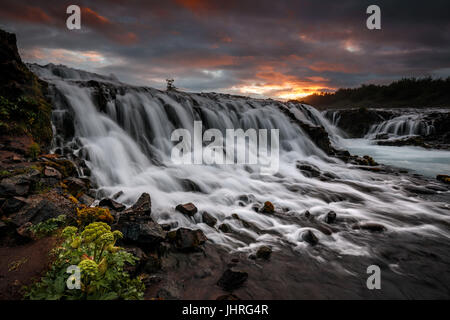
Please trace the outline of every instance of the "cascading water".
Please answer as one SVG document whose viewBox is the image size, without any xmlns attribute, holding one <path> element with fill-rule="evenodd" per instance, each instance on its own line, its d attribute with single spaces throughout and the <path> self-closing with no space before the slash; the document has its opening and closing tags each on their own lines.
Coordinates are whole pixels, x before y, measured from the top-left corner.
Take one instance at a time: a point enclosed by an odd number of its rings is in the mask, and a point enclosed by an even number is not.
<svg viewBox="0 0 450 320">
<path fill-rule="evenodd" d="M 339 142 L 339 131 L 315 109 L 309 106 L 266 100 L 259 100 L 219 94 L 193 94 L 159 91 L 154 89 L 128 86 L 118 82 L 114 78 L 87 76 L 61 66 L 42 67 L 31 64 L 31 70 L 52 84 L 55 109 L 53 122 L 57 135 L 54 148 L 70 148 L 85 159 L 101 195 L 108 196 L 124 191 L 118 200 L 130 205 L 145 191 L 152 196 L 152 214 L 159 223 L 177 222 L 181 226 L 201 228 L 210 240 L 231 250 L 252 251 L 258 243 L 267 243 L 276 248 L 286 245 L 302 251 L 307 245 L 300 236 L 307 230 L 313 230 L 321 243 L 340 254 L 357 255 L 369 255 L 368 245 L 357 241 L 341 232 L 326 235 L 316 229 L 328 211 L 334 210 L 342 221 L 376 221 L 399 233 L 413 233 L 449 238 L 450 232 L 440 225 L 449 223 L 448 207 L 412 197 L 399 187 L 403 182 L 401 178 L 357 170 L 337 159 L 327 155 L 309 138 L 307 134 L 281 110 L 287 110 L 299 120 L 324 127 L 336 146 Z M 215 128 L 223 132 L 230 128 L 279 129 L 280 139 L 280 171 L 273 175 L 261 175 L 258 170 L 246 165 L 175 165 L 170 157 L 174 144 L 171 140 L 171 133 L 178 128 L 185 128 L 192 132 L 194 121 L 202 121 L 204 129 Z M 191 219 L 174 210 L 178 203 L 193 202 L 199 209 L 230 225 L 234 232 L 229 234 L 221 232 L 202 223 L 199 213 Z M 321 179 L 309 176 L 297 169 L 298 161 L 317 167 L 322 172 Z M 280 213 L 272 215 L 255 212 L 254 207 L 262 205 L 266 201 L 271 201 Z M 231 218 L 234 212 L 255 227 L 246 229 L 240 220 Z M 307 209 L 315 219 L 312 223 L 301 219 Z M 424 224 L 417 225 L 416 217 L 426 217 Z M 416 218 L 409 220 L 405 213 Z"/>
<path fill-rule="evenodd" d="M 404 136 L 419 135 L 426 136 L 434 133 L 434 128 L 433 124 L 428 121 L 424 120 L 421 114 L 408 114 L 404 115 L 401 115 L 389 120 L 384 121 L 371 127 L 365 138 L 369 139 L 373 139 L 378 137 L 382 135 L 386 135 L 389 137 L 395 137 Z"/>
</svg>

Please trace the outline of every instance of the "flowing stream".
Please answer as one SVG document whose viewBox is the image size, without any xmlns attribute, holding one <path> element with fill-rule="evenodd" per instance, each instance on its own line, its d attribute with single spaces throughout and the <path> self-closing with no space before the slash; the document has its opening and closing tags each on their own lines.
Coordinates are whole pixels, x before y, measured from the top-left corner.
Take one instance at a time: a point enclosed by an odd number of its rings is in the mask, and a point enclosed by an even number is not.
<svg viewBox="0 0 450 320">
<path fill-rule="evenodd" d="M 450 235 L 448 226 L 450 222 L 448 203 L 421 199 L 407 192 L 402 186 L 411 184 L 406 177 L 364 171 L 327 155 L 317 147 L 304 131 L 281 110 L 288 110 L 299 120 L 315 125 L 323 125 L 336 148 L 352 147 L 341 138 L 338 130 L 315 109 L 310 106 L 210 93 L 206 94 L 192 94 L 160 91 L 155 89 L 130 86 L 119 82 L 115 79 L 52 65 L 44 67 L 30 65 L 31 70 L 52 84 L 53 99 L 57 108 L 54 112 L 53 123 L 56 135 L 55 148 L 70 148 L 84 158 L 102 195 L 109 196 L 124 191 L 117 201 L 130 205 L 145 191 L 152 197 L 152 214 L 159 223 L 177 223 L 181 226 L 201 229 L 211 241 L 230 250 L 252 252 L 260 244 L 269 244 L 275 249 L 285 246 L 301 252 L 310 246 L 301 237 L 305 231 L 312 230 L 321 244 L 337 254 L 359 256 L 370 255 L 370 243 L 356 240 L 339 229 L 330 235 L 318 231 L 318 225 L 323 223 L 327 213 L 332 210 L 337 213 L 338 221 L 345 222 L 371 221 L 381 223 L 392 232 L 440 238 L 448 242 Z M 202 121 L 203 130 L 214 128 L 223 132 L 227 129 L 279 129 L 280 142 L 279 171 L 272 175 L 261 175 L 257 167 L 246 165 L 176 165 L 171 159 L 171 152 L 175 143 L 171 140 L 172 131 L 182 127 L 192 132 L 194 121 Z M 233 233 L 224 233 L 203 223 L 200 215 L 204 210 L 219 220 L 218 224 L 225 222 L 231 227 Z M 315 166 L 329 179 L 310 177 L 296 168 L 299 161 Z M 200 212 L 192 218 L 175 211 L 175 205 L 192 201 Z M 272 201 L 278 213 L 272 215 L 255 212 L 254 207 L 261 207 L 265 201 Z M 448 169 L 448 154 L 435 156 L 441 160 L 431 161 L 440 166 L 439 170 Z M 373 153 L 376 160 L 389 162 L 388 148 L 378 148 L 382 154 Z M 391 132 L 391 125 L 383 125 L 372 133 Z M 423 161 L 415 150 L 409 147 L 410 160 L 415 157 Z M 315 223 L 303 218 L 307 209 L 314 218 Z M 231 218 L 234 212 L 242 219 L 252 224 L 251 228 L 239 219 Z M 406 123 L 405 132 L 413 130 Z M 392 163 L 402 167 L 402 160 Z"/>
</svg>

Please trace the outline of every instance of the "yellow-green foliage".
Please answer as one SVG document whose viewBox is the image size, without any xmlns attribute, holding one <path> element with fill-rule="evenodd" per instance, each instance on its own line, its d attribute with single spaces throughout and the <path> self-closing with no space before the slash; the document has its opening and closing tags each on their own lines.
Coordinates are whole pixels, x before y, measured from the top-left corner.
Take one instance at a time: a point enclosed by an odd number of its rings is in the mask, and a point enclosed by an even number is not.
<svg viewBox="0 0 450 320">
<path fill-rule="evenodd" d="M 101 221 L 109 223 L 112 223 L 114 219 L 113 218 L 108 208 L 93 207 L 89 207 L 87 208 L 83 208 L 81 209 L 77 208 L 77 221 L 80 225 L 84 225 L 97 221 Z"/>
<path fill-rule="evenodd" d="M 115 246 L 116 240 L 122 237 L 122 233 L 118 231 L 111 231 L 110 226 L 102 222 L 93 222 L 81 230 L 72 226 L 66 227 L 61 234 L 64 240 L 60 247 L 54 250 L 55 258 L 50 269 L 40 282 L 34 284 L 26 296 L 31 299 L 49 299 L 56 300 L 63 299 L 72 300 L 79 299 L 100 300 L 123 299 L 142 299 L 145 287 L 139 278 L 132 278 L 124 269 L 126 264 L 134 264 L 138 259 L 123 249 Z M 68 277 L 67 268 L 76 264 L 80 269 L 81 277 L 81 289 L 68 289 L 66 285 Z"/>
<path fill-rule="evenodd" d="M 40 149 L 39 145 L 35 142 L 34 142 L 30 145 L 29 150 L 29 156 L 34 160 L 36 160 L 38 155 L 39 155 L 40 151 Z"/>
</svg>

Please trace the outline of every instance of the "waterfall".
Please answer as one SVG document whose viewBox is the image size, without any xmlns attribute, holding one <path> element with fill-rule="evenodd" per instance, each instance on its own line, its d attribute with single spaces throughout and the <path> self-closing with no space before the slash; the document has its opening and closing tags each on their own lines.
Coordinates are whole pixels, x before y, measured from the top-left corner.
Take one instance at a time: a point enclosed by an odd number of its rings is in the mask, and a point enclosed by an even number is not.
<svg viewBox="0 0 450 320">
<path fill-rule="evenodd" d="M 255 244 L 266 243 L 275 247 L 286 244 L 300 250 L 308 245 L 302 240 L 301 233 L 313 228 L 320 242 L 341 254 L 362 255 L 369 254 L 367 247 L 338 232 L 330 236 L 317 231 L 314 224 L 301 219 L 307 209 L 320 222 L 329 210 L 335 211 L 341 219 L 375 220 L 393 228 L 421 232 L 443 232 L 404 223 L 402 211 L 412 215 L 440 215 L 444 209 L 436 208 L 429 203 L 408 198 L 398 187 L 399 181 L 397 177 L 376 178 L 374 173 L 354 169 L 341 161 L 326 154 L 314 143 L 304 131 L 283 112 L 287 110 L 299 120 L 309 124 L 324 126 L 335 146 L 339 146 L 340 131 L 312 106 L 212 93 L 185 93 L 174 91 L 166 92 L 150 88 L 130 86 L 119 82 L 113 77 L 105 77 L 54 65 L 43 66 L 29 65 L 33 72 L 50 83 L 54 105 L 53 122 L 55 129 L 54 150 L 61 153 L 72 152 L 84 159 L 91 172 L 91 178 L 98 186 L 99 195 L 108 196 L 124 191 L 117 201 L 130 205 L 145 191 L 152 196 L 152 216 L 160 223 L 177 223 L 182 226 L 202 229 L 209 239 L 232 250 L 253 250 Z M 183 128 L 193 132 L 194 121 L 202 121 L 203 130 L 216 129 L 223 133 L 228 129 L 279 129 L 280 160 L 279 171 L 273 175 L 261 175 L 254 166 L 242 164 L 230 165 L 208 164 L 176 165 L 170 157 L 174 145 L 170 134 L 176 129 Z M 222 222 L 229 224 L 234 232 L 229 234 L 223 233 L 202 223 L 201 214 L 204 210 Z M 199 214 L 189 218 L 174 210 L 175 205 L 192 201 L 199 209 Z M 276 215 L 262 214 L 254 210 L 266 201 L 271 201 L 280 213 Z M 321 172 L 320 178 L 310 176 L 297 168 L 300 161 L 315 167 Z M 255 227 L 246 229 L 240 220 L 231 217 L 235 213 Z"/>
<path fill-rule="evenodd" d="M 428 121 L 424 121 L 422 114 L 404 114 L 406 115 L 401 115 L 389 120 L 384 121 L 378 124 L 373 125 L 368 132 L 364 138 L 373 139 L 380 135 L 386 135 L 389 137 L 394 137 L 415 135 L 419 135 L 426 136 L 434 133 L 434 128 L 433 124 Z"/>
</svg>

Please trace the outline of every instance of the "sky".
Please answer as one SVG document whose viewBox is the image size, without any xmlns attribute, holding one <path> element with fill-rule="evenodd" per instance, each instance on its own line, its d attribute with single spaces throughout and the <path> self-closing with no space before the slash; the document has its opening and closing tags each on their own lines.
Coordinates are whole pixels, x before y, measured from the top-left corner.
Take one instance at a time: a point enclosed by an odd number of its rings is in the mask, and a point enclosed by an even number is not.
<svg viewBox="0 0 450 320">
<path fill-rule="evenodd" d="M 367 83 L 384 84 L 406 77 L 450 77 L 450 1 L 446 0 L 388 0 L 384 1 L 346 0 L 285 0 L 152 0 L 148 1 L 120 0 L 71 1 L 57 0 L 14 1 L 0 0 L 0 28 L 17 34 L 19 50 L 24 61 L 42 64 L 54 63 L 107 75 L 113 74 L 122 82 L 164 89 L 167 77 L 175 79 L 175 87 L 192 92 L 219 92 L 278 99 L 293 99 L 317 92 L 332 92 L 339 88 L 355 87 Z M 81 30 L 69 30 L 66 26 L 66 9 L 71 3 L 81 7 Z M 369 30 L 366 26 L 367 6 L 377 4 L 381 10 L 381 30 Z"/>
</svg>

